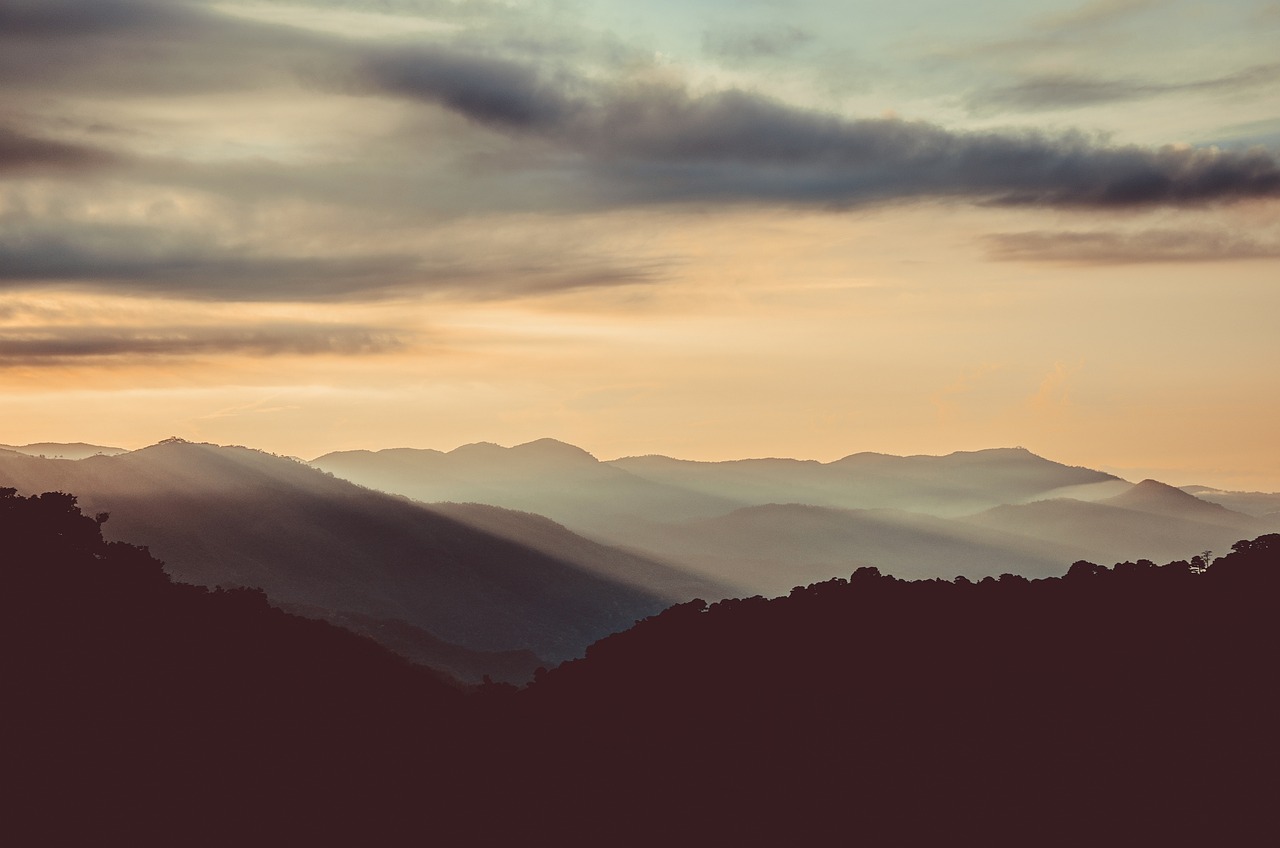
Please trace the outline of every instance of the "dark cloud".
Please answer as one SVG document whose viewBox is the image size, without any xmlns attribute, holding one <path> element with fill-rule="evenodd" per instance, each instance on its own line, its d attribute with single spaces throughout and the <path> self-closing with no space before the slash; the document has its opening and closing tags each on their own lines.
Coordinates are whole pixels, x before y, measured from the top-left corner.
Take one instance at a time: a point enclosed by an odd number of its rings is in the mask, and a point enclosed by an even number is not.
<svg viewBox="0 0 1280 848">
<path fill-rule="evenodd" d="M 0 0 L 0 86 L 45 128 L 59 126 L 45 108 L 66 93 L 78 96 L 75 122 L 129 120 L 110 111 L 120 98 L 281 86 L 290 96 L 349 95 L 353 127 L 360 123 L 368 96 L 420 104 L 395 130 L 307 140 L 306 157 L 288 149 L 275 161 L 270 141 L 237 159 L 128 157 L 42 137 L 31 122 L 0 129 L 0 172 L 78 171 L 115 164 L 114 179 L 143 197 L 181 186 L 225 198 L 244 209 L 302 198 L 351 223 L 352 238 L 317 253 L 315 233 L 269 246 L 222 243 L 179 219 L 169 226 L 92 225 L 60 218 L 56 205 L 38 205 L 44 218 L 0 220 L 0 290 L 72 285 L 130 294 L 233 301 L 343 301 L 417 294 L 491 298 L 650 282 L 664 272 L 657 264 L 599 261 L 587 250 L 487 243 L 450 246 L 431 235 L 436 222 L 472 213 L 578 211 L 664 203 L 798 205 L 835 208 L 922 198 L 1061 207 L 1188 205 L 1280 196 L 1280 167 L 1273 152 L 1116 145 L 1081 135 L 953 131 L 931 123 L 893 119 L 851 119 L 736 89 L 697 93 L 676 84 L 643 84 L 604 71 L 573 73 L 546 54 L 535 32 L 517 48 L 499 49 L 519 33 L 470 44 L 462 33 L 449 44 L 386 44 L 234 18 L 211 5 L 177 0 Z M 780 30 L 747 38 L 734 46 L 767 55 L 803 43 L 805 33 Z M 423 232 L 403 253 L 370 253 L 365 244 L 382 242 L 379 220 L 404 233 L 417 221 Z M 221 151 L 241 130 L 232 116 L 225 127 L 207 119 L 208 137 L 192 143 Z M 1277 72 L 1270 64 L 1198 85 L 1247 86 Z M 1096 80 L 1057 97 L 1118 97 L 1126 94 Z M 1140 3 L 1110 3 L 1097 7 L 1108 14 L 1132 12 Z M 163 125 L 140 130 L 157 133 L 151 149 L 164 149 Z"/>
<path fill-rule="evenodd" d="M 550 130 L 559 141 L 593 157 L 593 176 L 655 200 L 758 200 L 845 205 L 913 197 L 957 197 L 982 202 L 1054 206 L 1182 205 L 1280 195 L 1280 166 L 1273 155 L 1260 150 L 1241 152 L 1172 147 L 1155 149 L 1107 145 L 1080 135 L 997 132 L 959 133 L 932 124 L 891 119 L 848 120 L 833 115 L 795 108 L 749 92 L 730 91 L 695 97 L 675 88 L 646 88 L 618 92 L 592 110 L 575 110 L 570 120 Z"/>
<path fill-rule="evenodd" d="M 250 255 L 190 236 L 142 227 L 69 225 L 56 229 L 0 232 L 0 287 L 14 289 L 50 284 L 77 284 L 131 294 L 174 295 L 188 298 L 237 301 L 299 301 L 341 299 L 345 297 L 386 295 L 405 285 L 414 267 L 413 260 L 403 256 L 380 256 L 361 258 L 328 258 Z"/>
<path fill-rule="evenodd" d="M 548 293 L 590 287 L 651 283 L 659 278 L 662 266 L 651 264 L 621 265 L 570 254 L 522 253 L 508 246 L 493 244 L 488 255 L 480 257 L 439 248 L 422 256 L 405 254 L 305 256 L 265 255 L 192 236 L 144 227 L 66 224 L 59 228 L 39 230 L 10 226 L 0 230 L 0 289 L 21 290 L 51 285 L 79 287 L 125 294 L 225 301 L 285 302 L 374 300 L 410 294 L 437 294 L 479 299 Z"/>
<path fill-rule="evenodd" d="M 96 148 L 28 135 L 0 125 L 0 175 L 38 171 L 53 171 L 80 172 L 102 168 L 119 162 L 121 157 L 107 151 Z"/>
<path fill-rule="evenodd" d="M 1207 79 L 1178 83 L 1167 83 L 1137 79 L 1108 79 L 1069 75 L 1035 76 L 1014 84 L 976 92 L 967 98 L 967 107 L 976 114 L 992 114 L 1009 111 L 1027 111 L 1061 109 L 1150 98 L 1168 94 L 1203 91 L 1212 92 L 1227 92 L 1274 84 L 1280 79 L 1280 62 L 1249 67 L 1233 74 Z"/>
<path fill-rule="evenodd" d="M 105 360 L 119 362 L 141 359 L 237 354 L 261 356 L 284 355 L 366 355 L 393 352 L 406 348 L 410 342 L 402 333 L 359 326 L 327 324 L 268 324 L 252 327 L 110 327 L 54 326 L 17 330 L 0 328 L 0 365 L 62 365 Z"/>
<path fill-rule="evenodd" d="M 703 33 L 702 44 L 705 53 L 720 59 L 732 61 L 749 61 L 754 59 L 783 57 L 793 54 L 814 40 L 814 34 L 793 26 L 782 26 L 768 29 L 723 31 L 708 31 Z"/>
<path fill-rule="evenodd" d="M 142 29 L 154 29 L 190 19 L 190 4 L 180 0 L 35 0 L 3 0 L 0 4 L 0 31 L 6 39 L 24 39 L 63 38 Z"/>
<path fill-rule="evenodd" d="M 1216 262 L 1280 258 L 1280 242 L 1262 242 L 1228 233 L 1197 230 L 1149 230 L 1129 233 L 1119 232 L 1039 231 L 997 234 L 986 237 L 990 256 L 998 260 L 1100 265 L 1167 262 Z"/>
<path fill-rule="evenodd" d="M 463 53 L 447 48 L 406 48 L 374 52 L 363 65 L 371 86 L 385 93 L 437 103 L 482 124 L 515 129 L 533 129 L 553 126 L 571 119 L 573 112 L 583 106 L 564 89 L 573 83 L 571 79 L 547 81 L 536 67 L 499 58 Z"/>
<path fill-rule="evenodd" d="M 609 85 L 541 78 L 534 67 L 523 68 L 506 60 L 416 51 L 395 53 L 372 61 L 369 82 L 389 94 L 438 103 L 481 125 L 501 130 L 512 137 L 538 139 L 580 159 L 570 165 L 617 199 L 775 201 L 845 205 L 909 197 L 957 197 L 996 203 L 1105 206 L 1201 203 L 1280 194 L 1280 167 L 1270 153 L 1106 145 L 1079 135 L 1052 136 L 1010 132 L 960 133 L 933 124 L 892 119 L 850 120 L 837 115 L 798 108 L 755 93 L 732 89 L 698 96 L 672 85 Z"/>
<path fill-rule="evenodd" d="M 248 90 L 283 82 L 327 64 L 326 50 L 340 58 L 342 42 L 292 28 L 235 18 L 190 0 L 0 0 L 0 85 L 7 91 L 110 96 L 169 95 Z"/>
</svg>

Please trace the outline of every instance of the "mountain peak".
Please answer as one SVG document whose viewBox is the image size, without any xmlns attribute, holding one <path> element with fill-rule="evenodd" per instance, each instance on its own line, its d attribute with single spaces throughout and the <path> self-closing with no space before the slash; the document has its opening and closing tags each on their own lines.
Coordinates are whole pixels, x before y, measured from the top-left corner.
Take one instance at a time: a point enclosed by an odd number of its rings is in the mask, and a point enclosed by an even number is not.
<svg viewBox="0 0 1280 848">
<path fill-rule="evenodd" d="M 1220 516 L 1230 515 L 1230 511 L 1220 505 L 1206 501 L 1178 488 L 1148 477 L 1120 494 L 1102 501 L 1106 504 L 1135 510 L 1168 514 L 1196 515 L 1202 517 L 1211 515 Z"/>
<path fill-rule="evenodd" d="M 565 462 L 588 462 L 595 465 L 598 461 L 593 455 L 581 448 L 552 438 L 543 438 L 509 447 L 490 442 L 479 442 L 463 445 L 449 452 L 451 458 L 472 461 L 504 463 L 516 460 L 524 461 L 564 463 Z"/>
<path fill-rule="evenodd" d="M 1137 483 L 1122 495 L 1126 495 L 1168 499 L 1173 502 L 1192 503 L 1205 503 L 1191 494 L 1173 486 L 1151 478 L 1147 478 Z"/>
<path fill-rule="evenodd" d="M 596 462 L 595 457 L 586 450 L 571 444 L 551 438 L 543 438 L 514 446 L 510 450 L 528 453 L 535 453 L 541 456 L 553 456 L 565 459 L 580 459 L 587 458 Z"/>
</svg>

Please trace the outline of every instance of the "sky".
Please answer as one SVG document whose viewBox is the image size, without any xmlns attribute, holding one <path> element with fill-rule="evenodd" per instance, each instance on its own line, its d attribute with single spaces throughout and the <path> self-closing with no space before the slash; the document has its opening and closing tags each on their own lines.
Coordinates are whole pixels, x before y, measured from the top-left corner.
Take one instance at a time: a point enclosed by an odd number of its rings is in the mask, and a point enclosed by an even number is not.
<svg viewBox="0 0 1280 848">
<path fill-rule="evenodd" d="M 1019 445 L 1062 462 L 1179 484 L 1280 491 L 1280 57 L 1280 2 L 1151 0 L 836 2 L 832 0 L 476 0 L 0 0 L 0 443 L 79 441 L 136 448 L 173 435 L 312 458 L 329 450 L 563 439 L 604 458 L 653 452 L 701 460 L 774 455 L 829 460 L 863 450 L 909 455 Z"/>
</svg>

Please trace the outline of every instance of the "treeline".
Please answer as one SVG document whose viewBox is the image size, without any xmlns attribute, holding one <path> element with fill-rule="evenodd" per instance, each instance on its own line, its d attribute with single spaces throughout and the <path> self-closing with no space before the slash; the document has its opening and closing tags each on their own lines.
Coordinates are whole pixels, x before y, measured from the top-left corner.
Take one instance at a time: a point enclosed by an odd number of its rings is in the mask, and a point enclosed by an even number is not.
<svg viewBox="0 0 1280 848">
<path fill-rule="evenodd" d="M 609 774 L 613 780 L 583 783 L 578 809 L 604 812 L 589 824 L 600 834 L 629 817 L 656 839 L 671 818 L 636 816 L 635 810 L 688 810 L 694 833 L 722 844 L 755 844 L 762 838 L 822 845 L 840 833 L 873 844 L 1252 844 L 1236 840 L 1273 829 L 1280 691 L 1275 672 L 1280 654 L 1280 535 L 1240 542 L 1217 562 L 1123 563 L 1109 569 L 1081 561 L 1062 578 L 902 581 L 865 568 L 843 578 L 796 589 L 787 598 L 685 603 L 591 647 L 585 659 L 560 666 L 522 694 L 532 725 L 560 740 L 558 764 L 584 774 Z"/>
<path fill-rule="evenodd" d="M 1245 844 L 1274 825 L 1277 694 L 1279 535 L 1239 543 L 1217 562 L 1077 564 L 1061 579 L 905 582 L 862 568 L 849 578 L 796 589 L 787 598 L 684 603 L 592 646 L 585 658 L 544 673 L 524 691 L 495 684 L 467 693 L 335 627 L 282 614 L 250 590 L 210 591 L 171 583 L 145 550 L 102 541 L 97 520 L 81 515 L 70 495 L 24 498 L 0 489 L 3 575 L 7 820 L 54 845 L 77 832 L 141 843 L 522 844 Z"/>
</svg>

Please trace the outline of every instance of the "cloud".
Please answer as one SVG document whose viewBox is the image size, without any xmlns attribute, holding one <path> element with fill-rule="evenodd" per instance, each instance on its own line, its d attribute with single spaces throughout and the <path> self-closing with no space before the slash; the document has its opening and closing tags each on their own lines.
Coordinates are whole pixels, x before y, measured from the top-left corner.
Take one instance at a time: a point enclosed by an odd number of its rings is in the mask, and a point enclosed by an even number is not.
<svg viewBox="0 0 1280 848">
<path fill-rule="evenodd" d="M 182 1 L 166 2 L 159 0 L 7 0 L 0 8 L 0 31 L 8 37 L 25 39 L 64 38 L 71 36 L 89 36 L 112 32 L 137 30 L 144 27 L 152 29 L 168 25 L 177 20 L 186 20 L 191 13 Z"/>
<path fill-rule="evenodd" d="M 325 60 L 323 48 L 339 46 L 341 42 L 287 27 L 239 19 L 192 0 L 3 0 L 0 4 L 0 84 L 9 92 L 56 92 L 73 95 L 94 94 L 109 97 L 144 94 L 172 95 L 247 90 L 285 81 Z"/>
<path fill-rule="evenodd" d="M 1073 75 L 1047 75 L 1030 77 L 1012 85 L 996 87 L 973 93 L 965 100 L 968 107 L 974 114 L 993 114 L 1017 110 L 1027 111 L 1063 109 L 1143 99 L 1170 94 L 1193 92 L 1230 92 L 1274 84 L 1280 77 L 1280 63 L 1270 63 L 1250 67 L 1225 76 L 1179 83 L 1164 83 L 1140 79 L 1110 79 Z"/>
<path fill-rule="evenodd" d="M 77 173 L 101 168 L 120 162 L 120 157 L 104 150 L 81 145 L 32 136 L 0 125 L 0 176 L 52 171 Z"/>
<path fill-rule="evenodd" d="M 1083 360 L 1074 364 L 1065 364 L 1061 362 L 1055 362 L 1053 370 L 1042 379 L 1036 392 L 1028 398 L 1027 405 L 1036 412 L 1053 414 L 1065 410 L 1070 404 L 1068 380 L 1085 365 Z"/>
<path fill-rule="evenodd" d="M 1122 146 L 1084 135 L 1005 131 L 965 132 L 922 121 L 854 117 L 797 106 L 748 89 L 695 90 L 674 77 L 584 61 L 576 69 L 512 27 L 496 31 L 497 5 L 475 11 L 480 28 L 408 42 L 350 38 L 221 13 L 216 4 L 164 0 L 0 0 L 0 84 L 18 113 L 42 118 L 0 128 L 0 174 L 17 186 L 29 174 L 69 176 L 110 168 L 111 186 L 86 193 L 71 180 L 25 188 L 0 216 L 0 291 L 60 287 L 212 301 L 337 302 L 415 296 L 490 299 L 653 282 L 664 277 L 664 262 L 606 257 L 572 233 L 514 245 L 478 226 L 464 244 L 437 233 L 493 214 L 582 212 L 661 204 L 798 206 L 835 209 L 937 197 L 982 204 L 1097 208 L 1195 205 L 1280 196 L 1280 165 L 1268 150 Z M 712 37 L 711 48 L 773 56 L 804 45 L 807 33 L 785 28 Z M 304 139 L 287 122 L 255 121 L 280 97 L 318 107 Z M 116 153 L 44 136 L 97 123 L 119 127 Z M 240 100 L 196 95 L 273 88 L 246 118 L 227 106 Z M 1261 66 L 1200 85 L 1254 85 L 1276 66 Z M 464 18 L 454 5 L 401 3 L 396 8 Z M 1093 6 L 1074 26 L 1142 4 L 1110 3 Z M 994 251 L 1029 256 L 1031 242 L 994 238 Z M 176 211 L 170 218 L 136 211 L 167 204 Z M 270 234 L 258 234 L 254 221 L 270 222 Z M 1075 96 L 1119 96 L 1080 89 Z"/>
<path fill-rule="evenodd" d="M 990 257 L 999 260 L 1098 265 L 1167 262 L 1216 262 L 1280 258 L 1280 242 L 1259 241 L 1228 233 L 1197 230 L 1150 230 L 1138 232 L 1041 231 L 995 234 L 986 237 Z"/>
<path fill-rule="evenodd" d="M 0 219 L 0 290 L 32 289 L 55 284 L 115 293 L 216 301 L 287 302 L 374 300 L 407 295 L 441 294 L 475 300 L 541 294 L 592 287 L 645 284 L 658 280 L 664 271 L 660 262 L 625 264 L 570 252 L 554 254 L 489 241 L 480 255 L 429 244 L 422 254 L 322 255 L 265 254 L 250 246 L 227 245 L 189 233 L 135 225 L 91 225 L 66 221 L 59 226 L 25 227 Z"/>
<path fill-rule="evenodd" d="M 947 58 L 976 58 L 989 59 L 994 56 L 1009 55 L 1040 55 L 1066 45 L 1084 45 L 1095 46 L 1109 37 L 1120 27 L 1147 12 L 1157 10 L 1168 0 L 1092 0 L 1063 13 L 1045 15 L 1028 23 L 1020 34 L 1014 37 L 995 40 L 985 40 L 960 48 L 944 51 L 940 55 Z"/>
<path fill-rule="evenodd" d="M 177 162 L 134 162 L 134 180 L 198 180 L 204 189 L 229 193 L 327 191 L 331 200 L 362 196 L 362 181 L 400 187 L 374 196 L 399 195 L 417 185 L 418 203 L 498 208 L 581 209 L 656 203 L 763 203 L 843 207 L 916 198 L 955 198 L 974 202 L 1050 206 L 1190 205 L 1280 195 L 1280 166 L 1271 152 L 1117 146 L 1076 134 L 953 131 L 932 123 L 884 118 L 860 119 L 794 106 L 752 91 L 733 89 L 696 93 L 676 82 L 657 83 L 569 70 L 549 60 L 514 59 L 478 45 L 427 43 L 408 46 L 343 38 L 218 14 L 211 5 L 145 0 L 52 0 L 51 6 L 30 2 L 7 6 L 10 24 L 27 39 L 0 35 L 2 51 L 20 47 L 17 60 L 0 60 L 0 76 L 19 67 L 31 85 L 107 86 L 128 93 L 189 93 L 210 88 L 304 82 L 323 93 L 394 98 L 452 112 L 509 145 L 466 168 L 448 166 L 448 157 L 478 156 L 479 137 L 450 136 L 430 121 L 422 136 L 390 139 L 398 148 L 376 157 L 353 150 L 346 170 L 276 165 L 261 187 L 214 169 L 184 168 Z M 179 256 L 198 277 L 203 267 L 230 280 L 266 269 L 284 276 L 283 284 L 315 275 L 317 291 L 350 289 L 340 278 L 399 277 L 387 266 L 340 269 L 335 277 L 308 260 L 220 259 Z M 1140 3 L 1100 3 L 1059 26 L 1084 26 L 1095 18 L 1134 10 Z M 116 277 L 134 275 L 125 258 L 115 258 Z M 1244 84 L 1244 75 L 1205 84 Z M 149 56 L 146 62 L 130 60 L 131 50 Z M 48 156 L 89 155 L 67 149 Z"/>
<path fill-rule="evenodd" d="M 333 258 L 252 255 L 189 235 L 140 226 L 117 225 L 65 226 L 58 228 L 0 231 L 0 288 L 18 289 L 50 284 L 73 284 L 131 294 L 174 295 L 196 299 L 257 301 L 338 299 L 355 294 L 378 295 L 405 285 L 414 264 L 410 258 L 401 256 Z"/>
<path fill-rule="evenodd" d="M 566 122 L 581 105 L 566 88 L 576 82 L 571 78 L 547 81 L 536 67 L 505 59 L 473 54 L 439 46 L 390 49 L 373 52 L 364 63 L 364 73 L 373 88 L 384 93 L 437 103 L 481 124 L 510 129 L 534 129 Z"/>
<path fill-rule="evenodd" d="M 1236 152 L 1170 146 L 1156 149 L 1108 145 L 1078 134 L 1052 135 L 1024 132 L 954 132 L 932 123 L 887 118 L 857 119 L 796 107 L 757 93 L 734 89 L 695 95 L 682 86 L 669 84 L 590 84 L 580 79 L 550 79 L 505 60 L 418 51 L 397 53 L 374 62 L 367 81 L 389 94 L 437 103 L 473 121 L 511 135 L 542 140 L 577 158 L 564 162 L 569 172 L 597 182 L 619 202 L 706 201 L 758 201 L 847 205 L 915 197 L 957 197 L 982 202 L 1053 206 L 1182 205 L 1280 195 L 1280 163 L 1263 150 Z"/>
<path fill-rule="evenodd" d="M 394 352 L 406 348 L 410 342 L 403 333 L 350 325 L 285 323 L 248 327 L 117 327 L 107 328 L 74 326 L 9 329 L 0 328 L 0 366 L 50 366 L 103 361 L 122 362 L 138 359 L 238 354 L 260 356 L 289 355 L 368 355 Z"/>
</svg>

